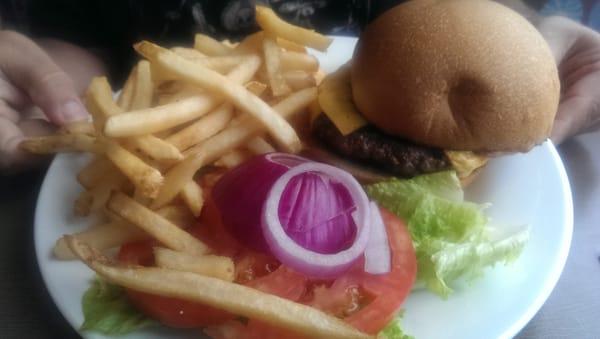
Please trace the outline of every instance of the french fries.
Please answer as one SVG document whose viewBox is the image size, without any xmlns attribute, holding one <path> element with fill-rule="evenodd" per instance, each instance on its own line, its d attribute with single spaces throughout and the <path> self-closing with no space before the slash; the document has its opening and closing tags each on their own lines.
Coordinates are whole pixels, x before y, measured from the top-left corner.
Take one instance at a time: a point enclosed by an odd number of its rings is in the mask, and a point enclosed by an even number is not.
<svg viewBox="0 0 600 339">
<path fill-rule="evenodd" d="M 122 112 L 121 108 L 114 103 L 112 90 L 106 77 L 96 77 L 93 78 L 86 95 L 86 105 L 93 119 L 95 129 L 98 133 L 102 133 L 106 121 L 109 116 L 120 114 Z"/>
<path fill-rule="evenodd" d="M 140 190 L 143 195 L 151 198 L 157 195 L 163 180 L 163 176 L 158 170 L 147 164 L 138 157 L 121 146 L 117 143 L 111 140 L 109 140 L 103 143 L 105 153 L 108 159 L 110 159 L 117 168 Z"/>
<path fill-rule="evenodd" d="M 283 73 L 283 77 L 288 85 L 294 90 L 298 90 L 303 89 L 309 87 L 313 87 L 317 85 L 315 77 L 311 73 L 301 70 L 293 70 L 295 71 L 290 71 Z"/>
<path fill-rule="evenodd" d="M 196 34 L 194 42 L 194 48 L 204 54 L 208 56 L 220 56 L 229 54 L 232 50 L 231 48 L 208 36 L 203 34 Z"/>
<path fill-rule="evenodd" d="M 105 224 L 99 225 L 73 235 L 80 241 L 88 244 L 99 250 L 104 250 L 116 247 L 128 242 L 143 240 L 149 238 L 149 235 L 138 228 L 127 223 L 121 222 L 110 222 Z M 57 241 L 53 249 L 53 254 L 55 258 L 62 260 L 72 260 L 77 258 L 68 246 L 65 237 L 61 237 Z"/>
<path fill-rule="evenodd" d="M 108 172 L 101 179 L 101 180 L 88 190 L 82 192 L 75 202 L 74 210 L 76 215 L 81 216 L 87 216 L 92 212 L 101 210 L 109 199 L 112 190 L 116 190 L 124 183 L 124 177 L 120 172 L 116 171 Z"/>
<path fill-rule="evenodd" d="M 71 134 L 84 134 L 92 136 L 96 135 L 95 134 L 95 129 L 93 123 L 88 121 L 76 121 L 67 124 L 61 127 L 58 133 Z"/>
<path fill-rule="evenodd" d="M 282 69 L 286 71 L 297 70 L 302 70 L 308 72 L 315 72 L 319 69 L 319 65 L 318 61 L 314 56 L 306 54 L 290 51 L 285 51 L 281 53 L 281 65 Z"/>
<path fill-rule="evenodd" d="M 187 60 L 168 50 L 159 50 L 140 46 L 143 55 L 150 60 L 158 64 L 165 70 L 192 84 L 202 87 L 216 95 L 226 98 L 238 108 L 246 112 L 262 123 L 283 148 L 291 152 L 296 152 L 300 150 L 301 143 L 293 128 L 267 104 L 252 94 L 243 86 L 232 81 L 226 77 L 218 73 Z"/>
<path fill-rule="evenodd" d="M 167 219 L 163 217 L 159 214 L 149 209 L 122 193 L 115 193 L 110 199 L 107 205 L 110 210 L 124 219 L 142 229 L 168 247 L 175 250 L 195 255 L 202 255 L 209 253 L 209 248 L 203 243 L 178 227 Z"/>
<path fill-rule="evenodd" d="M 134 67 L 128 77 L 117 100 L 117 104 L 121 109 L 126 111 L 130 109 L 133 97 L 133 93 L 136 80 L 136 76 L 137 72 L 136 68 Z"/>
<path fill-rule="evenodd" d="M 86 243 L 99 250 L 106 250 L 118 247 L 126 243 L 136 241 L 140 241 L 151 238 L 150 235 L 134 225 L 131 224 L 119 216 L 115 215 L 110 222 L 104 224 L 93 226 L 81 232 L 72 235 L 82 242 Z M 176 205 L 169 205 L 158 210 L 157 213 L 179 227 L 184 228 L 190 225 L 195 218 L 185 207 Z M 60 260 L 72 260 L 77 258 L 67 245 L 65 237 L 61 237 L 57 241 L 53 249 L 54 257 Z"/>
<path fill-rule="evenodd" d="M 309 306 L 293 302 L 243 285 L 193 273 L 153 267 L 126 267 L 114 265 L 111 261 L 92 248 L 73 237 L 67 236 L 67 243 L 73 252 L 92 269 L 101 276 L 113 283 L 138 291 L 197 302 L 242 316 L 258 320 L 313 338 L 365 339 L 372 337 L 355 329 L 341 320 Z"/>
<path fill-rule="evenodd" d="M 306 47 L 302 45 L 296 43 L 285 39 L 280 37 L 277 37 L 276 41 L 279 46 L 284 49 L 284 50 L 297 52 L 302 53 L 307 53 Z"/>
<path fill-rule="evenodd" d="M 78 258 L 110 282 L 135 290 L 197 302 L 311 337 L 340 338 L 369 338 L 338 319 L 308 306 L 293 302 L 235 283 L 235 266 L 232 258 L 212 255 L 213 250 L 195 236 L 197 229 L 187 230 L 204 211 L 204 199 L 226 169 L 239 165 L 253 156 L 281 150 L 298 153 L 302 145 L 294 128 L 304 129 L 299 123 L 311 105 L 317 105 L 318 60 L 307 53 L 307 47 L 324 49 L 330 43 L 329 39 L 309 30 L 284 23 L 269 9 L 257 7 L 257 18 L 264 31 L 252 34 L 239 43 L 221 42 L 202 34 L 195 35 L 194 48 L 179 47 L 165 48 L 143 40 L 133 47 L 143 58 L 131 71 L 116 101 L 106 77 L 94 77 L 86 93 L 86 105 L 92 116 L 91 121 L 74 123 L 63 127 L 57 135 L 29 139 L 22 143 L 23 148 L 37 153 L 86 152 L 95 154 L 92 160 L 77 173 L 77 180 L 84 189 L 74 203 L 75 214 L 82 216 L 100 214 L 106 221 L 72 235 L 66 235 L 57 240 L 53 252 L 56 258 L 64 260 Z M 114 255 L 114 249 L 131 241 L 154 241 L 154 267 L 132 267 L 116 264 L 102 254 Z"/>
<path fill-rule="evenodd" d="M 231 104 L 225 103 L 220 106 L 209 114 L 190 125 L 166 138 L 166 141 L 178 149 L 183 151 L 194 145 L 198 144 L 214 135 L 227 126 L 229 122 L 233 117 L 234 112 Z"/>
<path fill-rule="evenodd" d="M 153 207 L 158 207 L 163 206 L 173 199 L 181 190 L 187 181 L 191 180 L 195 172 L 207 164 L 216 160 L 225 154 L 230 150 L 236 148 L 262 131 L 261 125 L 247 115 L 242 118 L 239 123 L 229 127 L 201 144 L 192 148 L 189 156 L 184 160 L 175 166 L 166 174 L 164 183 L 158 195 L 153 203 Z M 299 112 L 317 98 L 317 88 L 308 88 L 292 94 L 277 104 L 273 108 L 279 115 L 286 118 L 290 117 Z"/>
<path fill-rule="evenodd" d="M 40 154 L 52 154 L 60 152 L 78 152 L 101 153 L 101 148 L 96 141 L 96 138 L 85 134 L 57 134 L 59 135 L 40 136 L 27 139 L 23 141 L 20 145 L 21 148 L 31 153 Z"/>
<path fill-rule="evenodd" d="M 152 158 L 159 161 L 173 161 L 182 160 L 183 156 L 177 147 L 164 140 L 150 134 L 142 136 L 135 137 L 128 140 L 129 145 L 140 150 Z"/>
<path fill-rule="evenodd" d="M 170 49 L 177 54 L 183 57 L 187 58 L 191 60 L 197 60 L 206 58 L 207 56 L 198 50 L 193 48 L 178 47 L 174 47 Z"/>
<path fill-rule="evenodd" d="M 153 87 L 150 64 L 147 60 L 143 60 L 138 63 L 136 70 L 136 78 L 133 95 L 131 101 L 129 108 L 135 110 L 142 109 L 150 107 L 152 103 L 153 93 Z"/>
<path fill-rule="evenodd" d="M 238 149 L 231 151 L 223 156 L 214 164 L 225 167 L 230 169 L 236 167 L 246 161 L 250 156 L 248 153 Z M 185 185 L 184 188 L 185 191 Z"/>
<path fill-rule="evenodd" d="M 197 118 L 203 116 L 222 102 L 220 97 L 205 95 L 200 95 L 169 104 L 127 113 L 112 117 L 106 121 L 105 134 L 110 137 L 122 137 L 149 134 L 168 129 Z M 240 64 L 229 73 L 227 77 L 231 82 L 242 83 L 249 81 L 256 72 L 261 62 L 259 56 L 247 56 L 242 64 Z M 138 50 L 153 49 L 153 54 L 156 50 L 152 44 L 144 43 L 136 45 Z"/>
<path fill-rule="evenodd" d="M 298 44 L 314 48 L 321 51 L 325 51 L 332 42 L 332 39 L 310 30 L 289 24 L 278 17 L 270 8 L 262 6 L 256 6 L 256 20 L 258 24 L 264 31 L 273 36 L 276 36 Z"/>
<path fill-rule="evenodd" d="M 235 269 L 234 264 L 231 258 L 227 257 L 212 255 L 195 256 L 159 247 L 154 247 L 154 253 L 156 264 L 159 267 L 185 272 L 189 272 L 211 277 L 230 282 L 234 280 L 235 276 Z"/>
<path fill-rule="evenodd" d="M 277 97 L 289 94 L 291 90 L 281 72 L 281 53 L 280 48 L 275 39 L 267 37 L 263 41 L 263 50 L 265 62 L 265 66 L 271 89 L 272 94 Z"/>
<path fill-rule="evenodd" d="M 200 216 L 202 209 L 204 203 L 202 190 L 200 186 L 193 180 L 191 180 L 184 186 L 181 192 L 181 196 L 183 200 L 188 207 L 192 214 L 197 217 Z"/>
<path fill-rule="evenodd" d="M 263 139 L 265 138 L 259 137 L 258 136 L 253 138 L 248 142 L 247 147 L 250 151 L 257 155 L 269 153 L 277 151 L 268 142 Z"/>
<path fill-rule="evenodd" d="M 110 161 L 106 157 L 102 156 L 96 156 L 78 173 L 77 178 L 78 181 L 84 188 L 89 189 L 97 184 L 101 180 L 103 176 L 110 172 L 114 170 L 114 167 Z"/>
</svg>

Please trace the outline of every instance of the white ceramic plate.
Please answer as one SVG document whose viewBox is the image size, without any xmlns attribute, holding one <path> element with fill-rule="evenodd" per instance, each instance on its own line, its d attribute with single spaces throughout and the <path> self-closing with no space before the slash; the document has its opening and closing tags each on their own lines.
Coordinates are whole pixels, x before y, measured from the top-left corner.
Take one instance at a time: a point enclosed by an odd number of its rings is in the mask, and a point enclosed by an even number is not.
<svg viewBox="0 0 600 339">
<path fill-rule="evenodd" d="M 561 273 L 569 250 L 573 220 L 571 193 L 563 165 L 553 145 L 547 142 L 528 153 L 508 156 L 492 160 L 475 183 L 468 188 L 467 199 L 478 202 L 489 202 L 493 205 L 488 211 L 495 223 L 505 225 L 531 224 L 531 239 L 520 258 L 510 266 L 501 266 L 488 270 L 483 278 L 470 285 L 458 286 L 455 293 L 445 301 L 425 291 L 413 292 L 405 303 L 404 328 L 418 339 L 438 338 L 505 338 L 514 336 L 536 313 L 550 294 Z M 40 192 L 36 211 L 34 239 L 39 267 L 48 290 L 59 310 L 74 328 L 78 329 L 83 320 L 80 301 L 94 274 L 81 263 L 56 261 L 51 257 L 51 250 L 56 239 L 67 233 L 73 233 L 86 227 L 91 221 L 72 217 L 72 205 L 80 189 L 74 177 L 88 157 L 77 155 L 58 155 L 50 167 Z M 331 71 L 350 58 L 356 39 L 336 38 L 327 55 L 316 53 L 325 71 Z M 197 337 L 197 332 L 181 332 L 154 328 L 127 336 L 127 338 Z M 103 338 L 97 334 L 82 333 L 87 338 Z"/>
</svg>

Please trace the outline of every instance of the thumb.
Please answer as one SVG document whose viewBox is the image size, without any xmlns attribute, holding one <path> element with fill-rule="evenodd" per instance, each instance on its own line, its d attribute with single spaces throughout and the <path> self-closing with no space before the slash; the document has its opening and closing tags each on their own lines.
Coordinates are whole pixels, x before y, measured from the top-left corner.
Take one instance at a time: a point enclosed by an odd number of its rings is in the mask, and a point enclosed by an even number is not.
<svg viewBox="0 0 600 339">
<path fill-rule="evenodd" d="M 84 119 L 87 113 L 79 98 L 72 81 L 69 76 L 58 67 L 44 51 L 28 38 L 18 33 L 10 31 L 0 31 L 0 69 L 14 85 L 24 91 L 35 105 L 39 106 L 52 123 L 61 125 L 72 121 Z"/>
</svg>

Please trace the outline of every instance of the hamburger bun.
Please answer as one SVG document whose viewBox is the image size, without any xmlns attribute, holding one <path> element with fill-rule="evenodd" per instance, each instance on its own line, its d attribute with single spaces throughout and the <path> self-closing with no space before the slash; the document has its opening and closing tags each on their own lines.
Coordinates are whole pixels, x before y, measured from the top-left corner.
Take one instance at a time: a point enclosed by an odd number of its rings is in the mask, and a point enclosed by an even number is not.
<svg viewBox="0 0 600 339">
<path fill-rule="evenodd" d="M 407 2 L 388 11 L 369 25 L 361 36 L 354 53 L 351 75 L 353 98 L 360 112 L 372 123 L 389 134 L 400 136 L 421 144 L 452 150 L 507 152 L 527 151 L 547 138 L 551 130 L 558 104 L 560 91 L 557 69 L 551 51 L 543 38 L 531 24 L 511 9 L 488 0 L 421 0 Z"/>
</svg>

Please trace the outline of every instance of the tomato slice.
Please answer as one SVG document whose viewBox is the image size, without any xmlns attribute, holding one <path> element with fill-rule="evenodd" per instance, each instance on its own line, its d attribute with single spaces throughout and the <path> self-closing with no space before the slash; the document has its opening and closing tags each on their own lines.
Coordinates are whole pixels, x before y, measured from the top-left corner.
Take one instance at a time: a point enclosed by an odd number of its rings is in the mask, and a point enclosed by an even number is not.
<svg viewBox="0 0 600 339">
<path fill-rule="evenodd" d="M 309 304 L 324 311 L 344 317 L 345 321 L 361 331 L 371 334 L 376 334 L 392 320 L 410 291 L 415 280 L 417 271 L 417 262 L 411 239 L 406 226 L 403 221 L 389 211 L 381 208 L 381 214 L 386 227 L 389 242 L 392 253 L 392 267 L 389 273 L 381 275 L 374 275 L 366 273 L 362 262 L 357 263 L 351 270 L 334 281 L 332 285 L 328 288 L 315 289 L 314 298 Z"/>
<path fill-rule="evenodd" d="M 370 334 L 376 334 L 381 330 L 393 319 L 409 292 L 415 280 L 417 269 L 416 257 L 410 236 L 404 222 L 388 211 L 381 209 L 382 217 L 386 226 L 390 246 L 392 253 L 392 268 L 389 273 L 382 275 L 373 275 L 364 272 L 364 264 L 361 260 L 350 271 L 333 281 L 310 281 L 302 275 L 282 266 L 273 272 L 245 283 L 262 291 L 307 304 L 343 319 L 357 329 Z M 255 320 L 249 320 L 246 326 L 241 328 L 239 324 L 228 324 L 212 329 L 213 333 L 227 334 L 232 336 L 223 335 L 219 338 L 242 338 L 246 339 L 271 338 L 301 338 L 296 335 Z"/>
<path fill-rule="evenodd" d="M 127 290 L 126 292 L 131 302 L 140 310 L 145 314 L 168 326 L 178 328 L 194 328 L 219 324 L 234 318 L 234 315 L 215 308 L 196 303 L 174 298 L 160 296 L 132 290 Z M 157 243 L 150 241 L 125 244 L 121 248 L 118 255 L 118 261 L 129 264 L 149 266 L 153 264 L 154 260 L 153 255 L 153 247 Z"/>
</svg>

